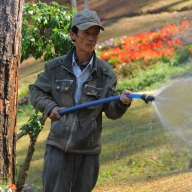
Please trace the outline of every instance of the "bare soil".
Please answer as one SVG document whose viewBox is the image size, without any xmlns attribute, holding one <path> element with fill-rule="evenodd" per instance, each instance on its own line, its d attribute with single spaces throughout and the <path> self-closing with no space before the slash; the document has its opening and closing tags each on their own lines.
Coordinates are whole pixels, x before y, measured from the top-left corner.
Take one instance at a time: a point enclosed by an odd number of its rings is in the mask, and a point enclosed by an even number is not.
<svg viewBox="0 0 192 192">
<path fill-rule="evenodd" d="M 103 21 L 124 17 L 130 17 L 134 16 L 159 13 L 166 12 L 182 11 L 191 10 L 192 6 L 192 1 L 190 0 L 137 0 L 88 0 L 89 4 L 89 9 L 96 10 L 99 15 L 102 21 Z M 83 10 L 84 8 L 84 0 L 76 0 L 77 3 L 77 7 L 78 11 Z M 57 0 L 56 2 L 60 4 L 66 4 L 70 5 L 71 0 Z M 27 0 L 24 2 L 39 2 L 39 0 Z M 51 0 L 42 0 L 41 2 L 49 3 L 53 1 Z"/>
</svg>

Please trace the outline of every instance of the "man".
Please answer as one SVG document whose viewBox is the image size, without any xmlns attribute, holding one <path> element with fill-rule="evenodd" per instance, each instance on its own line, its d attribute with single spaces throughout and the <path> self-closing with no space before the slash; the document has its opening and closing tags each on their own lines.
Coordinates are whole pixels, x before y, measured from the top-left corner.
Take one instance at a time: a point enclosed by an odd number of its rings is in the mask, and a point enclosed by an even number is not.
<svg viewBox="0 0 192 192">
<path fill-rule="evenodd" d="M 66 55 L 54 59 L 47 63 L 44 72 L 39 76 L 34 84 L 30 86 L 31 101 L 34 107 L 48 116 L 51 120 L 51 129 L 46 142 L 46 149 L 44 158 L 43 179 L 44 192 L 91 192 L 95 185 L 98 177 L 99 169 L 99 156 L 101 149 L 100 137 L 102 130 L 102 112 L 104 112 L 109 119 L 116 119 L 122 117 L 130 105 L 132 100 L 125 96 L 132 92 L 126 89 L 120 96 L 120 100 L 104 104 L 93 106 L 60 116 L 58 111 L 67 107 L 113 96 L 118 94 L 115 88 L 117 81 L 116 75 L 107 63 L 97 58 L 94 50 L 99 37 L 100 31 L 104 29 L 96 12 L 89 10 L 83 10 L 75 14 L 72 20 L 70 35 L 76 46 Z"/>
</svg>

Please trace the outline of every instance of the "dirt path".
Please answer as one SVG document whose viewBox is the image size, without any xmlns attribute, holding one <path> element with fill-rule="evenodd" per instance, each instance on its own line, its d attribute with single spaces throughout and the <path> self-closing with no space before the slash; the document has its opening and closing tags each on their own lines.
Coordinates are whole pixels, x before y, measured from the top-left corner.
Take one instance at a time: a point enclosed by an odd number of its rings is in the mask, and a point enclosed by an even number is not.
<svg viewBox="0 0 192 192">
<path fill-rule="evenodd" d="M 192 1 L 190 0 L 89 0 L 88 2 L 89 6 L 89 10 L 90 9 L 97 11 L 102 21 L 104 21 L 116 18 L 127 17 L 142 15 L 145 15 L 149 13 L 156 13 L 169 12 L 180 11 L 184 11 L 192 9 Z M 78 11 L 79 11 L 84 9 L 84 0 L 76 0 L 77 6 Z M 60 4 L 66 4 L 71 5 L 71 0 L 55 0 Z M 39 2 L 39 0 L 27 0 L 24 2 Z M 41 2 L 49 3 L 53 1 L 51 0 L 41 0 Z"/>
<path fill-rule="evenodd" d="M 136 34 L 142 32 L 148 31 L 148 30 L 152 31 L 157 30 L 164 26 L 168 24 L 174 24 L 172 23 L 178 24 L 186 20 L 192 20 L 192 10 L 188 10 L 190 11 L 177 12 L 169 13 L 170 12 L 165 12 L 157 14 L 150 14 L 142 16 L 128 17 L 123 17 L 118 19 L 108 20 L 111 24 L 105 24 L 105 31 L 101 34 L 99 42 L 102 42 L 108 39 L 113 38 L 118 38 L 125 35 L 127 36 L 131 34 Z"/>
</svg>

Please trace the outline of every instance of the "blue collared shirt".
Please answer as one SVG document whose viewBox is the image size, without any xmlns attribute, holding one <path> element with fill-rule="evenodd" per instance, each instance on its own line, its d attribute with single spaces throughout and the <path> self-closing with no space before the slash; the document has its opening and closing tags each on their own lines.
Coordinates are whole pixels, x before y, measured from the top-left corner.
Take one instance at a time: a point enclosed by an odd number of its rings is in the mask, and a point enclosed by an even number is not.
<svg viewBox="0 0 192 192">
<path fill-rule="evenodd" d="M 84 70 L 81 71 L 80 67 L 77 64 L 75 58 L 76 60 L 75 56 L 75 52 L 74 51 L 72 58 L 72 63 L 73 71 L 76 77 L 76 89 L 74 97 L 76 104 L 77 105 L 82 94 L 82 87 L 83 83 L 87 80 L 90 75 L 91 70 L 93 63 L 93 55 L 89 62 L 86 66 Z"/>
</svg>

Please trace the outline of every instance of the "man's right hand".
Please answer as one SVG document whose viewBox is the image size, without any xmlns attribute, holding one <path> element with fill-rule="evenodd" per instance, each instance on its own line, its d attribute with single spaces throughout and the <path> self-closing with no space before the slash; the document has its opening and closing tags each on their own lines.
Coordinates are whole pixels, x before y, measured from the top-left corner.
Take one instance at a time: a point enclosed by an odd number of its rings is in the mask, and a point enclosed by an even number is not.
<svg viewBox="0 0 192 192">
<path fill-rule="evenodd" d="M 49 118 L 54 121 L 59 120 L 61 117 L 58 112 L 59 111 L 63 109 L 65 109 L 65 107 L 59 107 L 57 106 L 53 108 L 50 113 Z"/>
</svg>

